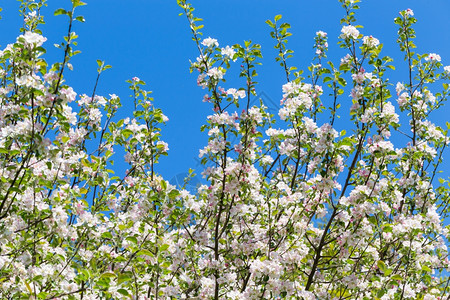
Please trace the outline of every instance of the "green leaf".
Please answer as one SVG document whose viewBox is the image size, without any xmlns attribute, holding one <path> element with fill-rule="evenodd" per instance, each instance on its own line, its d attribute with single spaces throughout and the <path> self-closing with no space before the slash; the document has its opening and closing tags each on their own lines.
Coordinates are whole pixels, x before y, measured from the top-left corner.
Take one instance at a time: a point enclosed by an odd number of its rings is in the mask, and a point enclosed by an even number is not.
<svg viewBox="0 0 450 300">
<path fill-rule="evenodd" d="M 25 280 L 24 282 L 26 286 L 26 287 L 30 294 L 34 293 L 33 292 L 28 282 Z"/>
<path fill-rule="evenodd" d="M 110 285 L 110 279 L 108 278 L 103 278 L 101 277 L 97 282 L 96 284 L 99 286 L 100 286 L 107 289 Z"/>
<path fill-rule="evenodd" d="M 107 231 L 101 234 L 102 239 L 103 238 L 108 239 L 112 239 L 113 237 L 111 233 L 112 232 Z"/>
<path fill-rule="evenodd" d="M 276 15 L 274 19 L 276 23 L 278 21 L 282 18 L 282 15 L 280 14 L 278 15 Z"/>
<path fill-rule="evenodd" d="M 127 139 L 131 136 L 130 135 L 134 134 L 132 133 L 134 132 L 129 129 L 124 129 L 123 131 L 122 129 L 122 134 L 126 140 Z"/>
<path fill-rule="evenodd" d="M 67 15 L 67 11 L 65 9 L 61 8 L 57 9 L 54 13 L 55 17 L 56 16 L 64 14 Z"/>
<path fill-rule="evenodd" d="M 422 270 L 426 272 L 430 272 L 428 273 L 432 272 L 431 268 L 427 267 L 429 266 L 423 265 L 422 266 Z"/>
<path fill-rule="evenodd" d="M 10 190 L 16 193 L 21 193 L 21 190 L 19 188 L 15 187 L 10 187 Z"/>
<path fill-rule="evenodd" d="M 169 245 L 168 244 L 164 244 L 160 247 L 160 251 L 164 251 L 168 249 L 169 247 Z"/>
<path fill-rule="evenodd" d="M 130 236 L 125 239 L 132 242 L 135 244 L 139 243 L 138 242 L 136 237 L 134 236 Z"/>
<path fill-rule="evenodd" d="M 270 27 L 274 28 L 275 26 L 271 20 L 267 20 L 264 22 L 270 26 Z"/>
<path fill-rule="evenodd" d="M 392 232 L 392 226 L 388 224 L 384 225 L 382 229 L 384 233 L 385 232 Z"/>
<path fill-rule="evenodd" d="M 154 254 L 148 250 L 146 249 L 142 249 L 136 254 L 139 255 L 146 255 L 152 257 L 154 257 Z"/>
<path fill-rule="evenodd" d="M 101 278 L 115 278 L 116 276 L 116 274 L 114 273 L 108 272 L 103 274 L 102 273 Z"/>
<path fill-rule="evenodd" d="M 381 260 L 377 262 L 377 265 L 380 270 L 384 273 L 385 273 L 386 268 L 387 270 L 386 264 L 382 261 Z"/>
<path fill-rule="evenodd" d="M 344 78 L 341 77 L 340 76 L 337 80 L 340 85 L 344 87 L 348 84 L 347 83 Z"/>
<path fill-rule="evenodd" d="M 129 294 L 127 290 L 123 289 L 119 289 L 116 291 L 125 296 L 129 296 Z"/>
<path fill-rule="evenodd" d="M 396 274 L 392 276 L 391 279 L 394 280 L 399 280 L 399 281 L 403 280 L 403 277 L 400 275 Z"/>
<path fill-rule="evenodd" d="M 128 281 L 132 279 L 132 278 L 129 274 L 125 273 L 121 274 L 120 274 L 118 278 L 118 284 L 120 284 L 126 281 Z"/>
<path fill-rule="evenodd" d="M 87 4 L 79 0 L 72 0 L 73 7 L 75 8 L 79 6 L 83 6 Z"/>
<path fill-rule="evenodd" d="M 99 68 L 100 68 L 104 65 L 104 61 L 99 60 L 97 59 L 96 61 Z"/>
<path fill-rule="evenodd" d="M 83 16 L 79 16 L 75 18 L 75 20 L 83 23 L 85 22 L 85 18 Z"/>
<path fill-rule="evenodd" d="M 168 195 L 170 199 L 174 199 L 181 194 L 179 192 L 178 190 L 173 190 L 171 191 L 170 191 L 169 195 Z"/>
<path fill-rule="evenodd" d="M 61 139 L 61 140 L 63 143 L 67 143 L 70 139 L 68 136 L 63 136 Z"/>
<path fill-rule="evenodd" d="M 161 180 L 161 187 L 164 192 L 167 188 L 167 184 L 165 180 Z"/>
</svg>

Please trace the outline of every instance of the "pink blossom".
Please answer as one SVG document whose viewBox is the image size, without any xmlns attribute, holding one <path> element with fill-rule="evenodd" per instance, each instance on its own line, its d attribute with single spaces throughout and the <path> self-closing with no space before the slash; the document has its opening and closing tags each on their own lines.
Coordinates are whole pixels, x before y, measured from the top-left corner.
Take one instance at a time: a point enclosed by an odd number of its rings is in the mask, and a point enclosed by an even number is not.
<svg viewBox="0 0 450 300">
<path fill-rule="evenodd" d="M 359 35 L 359 31 L 354 26 L 350 25 L 345 25 L 347 26 L 343 26 L 340 37 L 344 39 L 349 39 L 349 38 L 353 39 L 357 39 Z"/>
<path fill-rule="evenodd" d="M 202 45 L 206 47 L 218 47 L 219 45 L 219 44 L 216 39 L 215 39 L 208 37 L 209 38 L 205 38 L 202 42 Z"/>
</svg>

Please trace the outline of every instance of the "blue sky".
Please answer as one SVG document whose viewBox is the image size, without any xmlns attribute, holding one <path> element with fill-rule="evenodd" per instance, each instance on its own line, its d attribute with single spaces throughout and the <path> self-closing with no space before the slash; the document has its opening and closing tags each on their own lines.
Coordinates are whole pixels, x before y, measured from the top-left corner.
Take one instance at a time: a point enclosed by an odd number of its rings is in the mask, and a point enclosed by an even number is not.
<svg viewBox="0 0 450 300">
<path fill-rule="evenodd" d="M 196 86 L 196 74 L 189 74 L 189 59 L 194 60 L 198 56 L 185 16 L 177 16 L 181 11 L 174 0 L 85 0 L 89 5 L 78 8 L 78 14 L 85 17 L 86 23 L 76 23 L 74 30 L 79 36 L 77 48 L 83 52 L 73 59 L 74 71 L 66 73 L 67 82 L 80 94 L 92 92 L 97 70 L 96 60 L 101 59 L 113 67 L 102 75 L 97 93 L 101 95 L 118 94 L 124 104 L 122 116 L 131 115 L 126 105 L 131 102 L 126 81 L 135 75 L 147 82 L 147 89 L 154 91 L 155 105 L 161 107 L 170 120 L 163 130 L 163 139 L 169 143 L 169 156 L 162 159 L 157 171 L 168 179 L 191 168 L 198 168 L 196 160 L 198 149 L 203 147 L 208 139 L 199 129 L 211 111 L 211 105 L 201 102 L 205 91 Z M 275 1 L 271 0 L 234 0 L 220 1 L 192 0 L 192 4 L 196 8 L 195 15 L 204 19 L 204 37 L 210 36 L 219 40 L 220 46 L 231 45 L 249 40 L 262 45 L 263 65 L 258 68 L 259 92 L 277 104 L 281 98 L 281 86 L 285 83 L 282 70 L 274 60 L 276 54 L 266 21 L 278 14 L 283 14 L 283 21 L 292 24 L 292 34 L 288 47 L 295 51 L 291 64 L 303 69 L 309 65 L 313 55 L 312 45 L 316 30 L 327 31 L 329 38 L 329 57 L 337 63 L 346 53 L 336 45 L 340 27 L 339 21 L 344 12 L 337 0 L 300 1 L 296 0 Z M 365 35 L 372 35 L 380 40 L 384 45 L 383 53 L 394 58 L 397 71 L 391 75 L 391 83 L 406 79 L 406 65 L 395 41 L 397 28 L 393 21 L 399 11 L 408 8 L 413 9 L 418 21 L 416 26 L 418 53 L 431 52 L 441 54 L 443 65 L 450 65 L 450 0 L 364 0 L 357 14 L 357 24 L 365 26 L 360 31 Z M 50 64 L 61 59 L 62 53 L 51 45 L 60 42 L 67 29 L 67 19 L 63 16 L 53 17 L 53 11 L 59 7 L 70 8 L 70 0 L 48 0 L 48 7 L 42 11 L 47 23 L 42 29 L 48 40 L 45 45 L 48 51 L 47 60 Z M 18 13 L 19 1 L 9 0 L 0 4 L 2 8 L 0 24 L 0 48 L 16 40 L 22 22 Z M 440 113 L 434 115 L 434 121 L 442 125 L 448 120 L 449 104 Z M 230 80 L 225 87 L 239 87 L 240 80 Z M 240 69 L 237 62 L 234 69 Z"/>
</svg>

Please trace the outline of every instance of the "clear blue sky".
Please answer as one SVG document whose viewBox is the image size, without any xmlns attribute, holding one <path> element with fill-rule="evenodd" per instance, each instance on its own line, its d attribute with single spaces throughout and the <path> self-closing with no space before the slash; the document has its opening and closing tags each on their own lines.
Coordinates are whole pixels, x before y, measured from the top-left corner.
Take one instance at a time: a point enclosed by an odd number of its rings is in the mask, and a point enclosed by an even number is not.
<svg viewBox="0 0 450 300">
<path fill-rule="evenodd" d="M 169 143 L 169 156 L 162 159 L 158 171 L 167 179 L 197 166 L 198 149 L 205 145 L 207 138 L 199 129 L 211 111 L 211 105 L 201 102 L 205 91 L 196 86 L 196 74 L 189 74 L 189 59 L 193 60 L 198 55 L 185 16 L 177 16 L 181 11 L 174 0 L 85 0 L 89 5 L 78 8 L 78 13 L 86 18 L 86 23 L 76 23 L 74 30 L 79 36 L 78 49 L 83 52 L 73 59 L 74 71 L 66 73 L 67 82 L 80 94 L 92 92 L 97 68 L 96 59 L 104 60 L 114 67 L 103 74 L 97 91 L 99 95 L 118 94 L 124 103 L 123 116 L 132 114 L 127 109 L 129 90 L 125 80 L 137 76 L 147 82 L 147 88 L 154 91 L 155 105 L 161 107 L 171 120 L 163 130 L 163 139 Z M 276 53 L 265 21 L 279 14 L 283 14 L 283 21 L 291 23 L 293 33 L 288 46 L 296 52 L 290 63 L 305 70 L 313 56 L 312 44 L 317 30 L 327 31 L 329 38 L 329 56 L 336 62 L 346 53 L 336 45 L 340 29 L 339 21 L 344 12 L 337 0 L 321 0 L 311 1 L 289 0 L 278 1 L 268 0 L 229 0 L 225 1 L 209 0 L 192 0 L 196 16 L 204 18 L 204 37 L 210 36 L 218 39 L 220 46 L 231 45 L 250 39 L 262 45 L 263 64 L 259 69 L 259 92 L 263 92 L 277 104 L 281 98 L 281 87 L 284 82 L 283 71 L 274 60 Z M 418 21 L 416 25 L 418 52 L 431 52 L 441 54 L 443 65 L 450 65 L 450 0 L 364 0 L 357 15 L 358 23 L 364 26 L 360 31 L 365 35 L 372 35 L 380 40 L 384 45 L 383 53 L 394 58 L 398 73 L 391 77 L 391 83 L 406 78 L 406 69 L 396 41 L 397 28 L 393 21 L 399 11 L 408 8 L 413 9 Z M 61 59 L 62 53 L 51 45 L 60 42 L 67 29 L 67 20 L 65 16 L 53 17 L 53 11 L 59 7 L 70 8 L 70 0 L 48 0 L 49 5 L 42 13 L 47 23 L 42 29 L 48 40 L 45 45 L 48 50 L 47 60 L 50 64 Z M 9 0 L 0 4 L 3 9 L 0 25 L 0 48 L 16 40 L 22 22 L 18 14 L 19 1 Z M 449 103 L 433 120 L 444 125 L 449 111 Z M 448 155 L 446 166 L 450 166 L 450 155 Z"/>
</svg>

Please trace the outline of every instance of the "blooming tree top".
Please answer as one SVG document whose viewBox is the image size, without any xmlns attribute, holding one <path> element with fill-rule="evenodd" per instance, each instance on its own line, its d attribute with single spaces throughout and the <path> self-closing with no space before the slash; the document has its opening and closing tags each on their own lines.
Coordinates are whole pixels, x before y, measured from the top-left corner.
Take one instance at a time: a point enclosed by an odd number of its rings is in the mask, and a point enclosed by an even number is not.
<svg viewBox="0 0 450 300">
<path fill-rule="evenodd" d="M 72 0 L 72 10 L 58 9 L 55 14 L 69 17 L 68 33 L 60 47 L 64 55 L 62 62 L 51 64 L 45 60 L 46 39 L 38 27 L 44 22 L 39 13 L 45 1 L 23 1 L 21 6 L 25 21 L 22 34 L 0 52 L 0 296 L 5 299 L 425 299 L 443 299 L 449 296 L 448 229 L 444 222 L 449 213 L 449 181 L 438 177 L 445 148 L 449 145 L 448 131 L 430 121 L 430 114 L 442 107 L 449 94 L 449 68 L 437 53 L 415 54 L 414 13 L 409 9 L 401 12 L 394 22 L 398 27 L 398 42 L 408 71 L 403 81 L 393 84 L 386 76 L 388 69 L 395 69 L 391 58 L 382 54 L 382 37 L 375 38 L 358 25 L 355 12 L 359 1 L 340 0 L 345 15 L 338 45 L 347 52 L 337 63 L 328 59 L 328 34 L 320 30 L 314 38 L 314 60 L 305 75 L 290 63 L 294 52 L 287 48 L 290 24 L 281 22 L 281 14 L 268 22 L 284 76 L 278 118 L 270 114 L 264 104 L 250 105 L 258 93 L 257 74 L 262 57 L 260 45 L 249 41 L 233 45 L 221 45 L 217 39 L 200 35 L 202 28 L 192 6 L 184 0 L 178 0 L 199 52 L 190 69 L 197 74 L 197 85 L 205 90 L 204 100 L 213 108 L 202 129 L 208 136 L 208 144 L 198 152 L 203 164 L 209 165 L 201 174 L 206 181 L 193 191 L 171 185 L 159 175 L 156 168 L 161 157 L 168 154 L 169 146 L 161 137 L 161 127 L 170 120 L 155 104 L 150 92 L 144 89 L 145 82 L 136 76 L 127 81 L 132 94 L 133 117 L 121 119 L 116 116 L 122 102 L 117 95 L 101 96 L 96 93 L 100 75 L 111 67 L 98 60 L 98 75 L 92 94 L 79 94 L 65 81 L 65 71 L 72 68 L 71 60 L 78 52 L 72 23 L 85 20 L 75 12 L 84 2 Z M 123 175 L 113 168 L 117 152 L 123 152 L 128 169 Z M 346 114 L 353 128 L 348 132 L 335 130 L 339 114 Z M 242 85 L 232 85 L 227 82 L 232 67 L 238 67 Z M 407 143 L 393 139 L 394 134 L 405 135 Z M 340 105 L 345 102 L 352 102 L 347 112 Z M 191 169 L 186 183 L 196 174 Z"/>
</svg>

